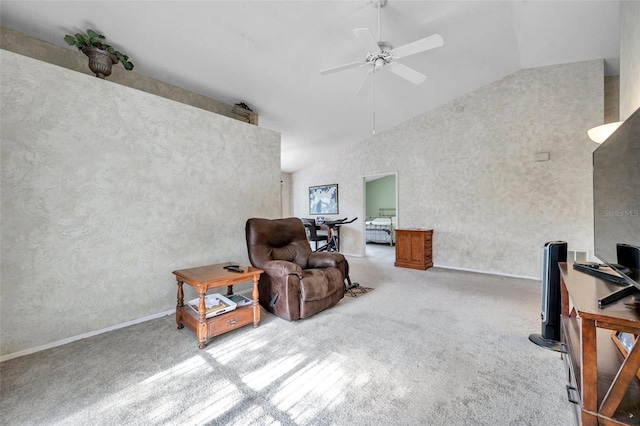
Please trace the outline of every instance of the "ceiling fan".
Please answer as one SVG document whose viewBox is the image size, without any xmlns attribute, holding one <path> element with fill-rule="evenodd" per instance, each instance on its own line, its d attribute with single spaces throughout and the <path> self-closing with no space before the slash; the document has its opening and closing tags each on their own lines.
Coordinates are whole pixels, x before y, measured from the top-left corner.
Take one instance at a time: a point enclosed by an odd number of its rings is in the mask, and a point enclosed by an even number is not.
<svg viewBox="0 0 640 426">
<path fill-rule="evenodd" d="M 386 68 L 391 72 L 417 85 L 421 83 L 426 79 L 425 75 L 401 63 L 396 60 L 442 46 L 444 42 L 442 37 L 437 34 L 395 48 L 388 42 L 381 40 L 381 8 L 386 4 L 386 0 L 371 0 L 372 4 L 378 9 L 378 40 L 376 40 L 368 28 L 359 28 L 352 31 L 367 52 L 364 60 L 358 61 L 320 71 L 321 75 L 325 75 L 352 68 L 368 65 L 369 69 L 358 91 L 359 96 L 365 94 L 369 91 L 370 83 L 369 75 L 374 74 L 378 71 Z"/>
</svg>

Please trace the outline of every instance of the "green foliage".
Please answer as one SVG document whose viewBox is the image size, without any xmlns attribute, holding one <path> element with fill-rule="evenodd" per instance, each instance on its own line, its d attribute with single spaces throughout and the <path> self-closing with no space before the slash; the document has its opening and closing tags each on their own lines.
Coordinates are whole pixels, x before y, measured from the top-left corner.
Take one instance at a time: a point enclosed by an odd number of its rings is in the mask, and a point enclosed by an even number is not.
<svg viewBox="0 0 640 426">
<path fill-rule="evenodd" d="M 111 46 L 103 42 L 105 36 L 96 32 L 89 28 L 86 33 L 78 33 L 74 36 L 65 34 L 64 39 L 67 44 L 74 46 L 81 50 L 83 46 L 93 46 L 97 48 L 108 52 L 116 56 L 118 60 L 122 63 L 125 69 L 132 70 L 134 66 L 132 62 L 130 62 L 128 56 L 116 50 Z"/>
</svg>

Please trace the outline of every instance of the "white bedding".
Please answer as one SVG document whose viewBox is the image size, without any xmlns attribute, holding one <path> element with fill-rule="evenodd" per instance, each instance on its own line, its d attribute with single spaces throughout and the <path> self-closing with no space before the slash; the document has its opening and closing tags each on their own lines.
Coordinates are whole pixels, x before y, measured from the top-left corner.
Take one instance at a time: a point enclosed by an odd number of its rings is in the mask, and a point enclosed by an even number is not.
<svg viewBox="0 0 640 426">
<path fill-rule="evenodd" d="M 380 217 L 369 220 L 365 222 L 365 226 L 366 242 L 384 243 L 392 245 L 395 243 L 396 216 L 393 217 Z"/>
</svg>

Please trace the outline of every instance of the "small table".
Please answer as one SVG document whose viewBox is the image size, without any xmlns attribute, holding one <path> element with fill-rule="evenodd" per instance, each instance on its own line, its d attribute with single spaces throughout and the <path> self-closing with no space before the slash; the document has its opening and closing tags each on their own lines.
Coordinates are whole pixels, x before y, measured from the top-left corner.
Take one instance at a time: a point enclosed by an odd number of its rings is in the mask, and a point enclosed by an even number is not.
<svg viewBox="0 0 640 426">
<path fill-rule="evenodd" d="M 245 272 L 240 273 L 223 269 L 230 263 L 222 263 L 174 271 L 178 287 L 176 313 L 177 328 L 182 329 L 185 325 L 196 334 L 200 349 L 205 348 L 207 340 L 215 336 L 248 324 L 253 322 L 254 328 L 258 327 L 260 316 L 258 282 L 262 270 L 249 266 L 240 266 Z M 205 296 L 208 290 L 221 287 L 227 286 L 227 295 L 233 294 L 233 285 L 253 280 L 252 305 L 246 306 L 238 306 L 235 310 L 206 319 Z M 185 309 L 184 303 L 183 284 L 185 283 L 193 287 L 199 295 L 199 305 L 197 315 L 191 308 Z"/>
</svg>

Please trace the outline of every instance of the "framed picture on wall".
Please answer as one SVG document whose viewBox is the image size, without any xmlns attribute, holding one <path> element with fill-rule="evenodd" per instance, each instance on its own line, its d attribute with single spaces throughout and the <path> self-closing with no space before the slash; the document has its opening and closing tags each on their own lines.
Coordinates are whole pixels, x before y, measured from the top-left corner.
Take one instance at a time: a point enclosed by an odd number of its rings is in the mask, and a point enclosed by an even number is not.
<svg viewBox="0 0 640 426">
<path fill-rule="evenodd" d="M 328 184 L 330 185 L 313 186 L 309 188 L 309 214 L 338 214 L 338 184 Z"/>
</svg>

